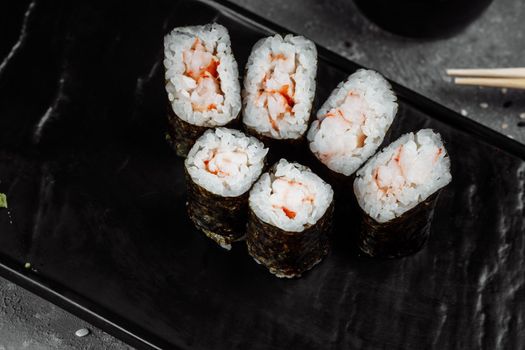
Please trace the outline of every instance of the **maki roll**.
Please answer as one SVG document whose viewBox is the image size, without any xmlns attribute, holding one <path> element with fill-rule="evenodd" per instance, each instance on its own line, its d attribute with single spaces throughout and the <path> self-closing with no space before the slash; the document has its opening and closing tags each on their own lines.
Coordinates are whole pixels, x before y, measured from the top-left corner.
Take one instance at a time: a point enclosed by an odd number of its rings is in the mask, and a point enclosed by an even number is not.
<svg viewBox="0 0 525 350">
<path fill-rule="evenodd" d="M 187 206 L 189 216 L 196 226 L 200 230 L 224 248 L 230 249 L 232 242 L 241 239 L 245 234 L 249 190 L 262 172 L 265 164 L 265 157 L 268 151 L 261 142 L 238 131 L 225 128 L 218 128 L 213 130 L 208 130 L 197 140 L 191 149 L 185 161 L 185 166 L 187 181 L 188 199 Z"/>
<path fill-rule="evenodd" d="M 360 69 L 338 85 L 318 111 L 317 118 L 312 124 L 307 135 L 310 149 L 317 159 L 333 172 L 347 176 L 352 175 L 368 158 L 374 154 L 382 142 L 397 112 L 397 104 L 395 96 L 388 81 L 375 71 Z"/>
<path fill-rule="evenodd" d="M 226 28 L 218 24 L 213 23 L 202 26 L 195 26 L 175 28 L 164 37 L 164 59 L 166 86 L 169 101 L 168 114 L 169 125 L 168 136 L 178 155 L 185 156 L 195 141 L 206 129 L 218 126 L 225 126 L 237 118 L 241 108 L 240 89 L 237 64 L 231 50 L 230 38 Z"/>
<path fill-rule="evenodd" d="M 246 240 L 249 253 L 258 263 L 264 265 L 270 272 L 278 277 L 298 277 L 304 272 L 310 269 L 322 260 L 329 250 L 329 236 L 332 226 L 332 218 L 334 206 L 332 188 L 307 167 L 281 159 L 270 171 L 262 175 L 250 192 L 249 203 L 249 214 Z"/>
<path fill-rule="evenodd" d="M 440 190 L 451 181 L 450 161 L 439 134 L 430 129 L 424 129 L 415 133 L 409 133 L 404 135 L 370 159 L 363 168 L 358 171 L 354 184 L 354 192 L 360 207 L 364 213 L 359 238 L 359 247 L 366 254 L 372 257 L 393 258 L 409 255 L 418 251 L 428 238 L 434 209 Z"/>
<path fill-rule="evenodd" d="M 243 122 L 247 131 L 266 141 L 273 139 L 300 140 L 306 131 L 309 121 L 315 90 L 315 79 L 317 67 L 317 51 L 314 42 L 300 36 L 287 35 L 283 38 L 280 34 L 259 40 L 254 46 L 248 60 L 243 93 Z"/>
</svg>

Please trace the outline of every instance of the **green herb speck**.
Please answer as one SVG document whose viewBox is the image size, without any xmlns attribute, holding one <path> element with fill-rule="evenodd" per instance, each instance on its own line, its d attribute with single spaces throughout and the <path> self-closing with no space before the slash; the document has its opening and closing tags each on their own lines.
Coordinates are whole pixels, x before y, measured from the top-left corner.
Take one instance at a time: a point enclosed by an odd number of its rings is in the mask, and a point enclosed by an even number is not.
<svg viewBox="0 0 525 350">
<path fill-rule="evenodd" d="M 7 205 L 7 197 L 4 193 L 0 193 L 0 208 L 5 208 L 9 207 Z"/>
</svg>

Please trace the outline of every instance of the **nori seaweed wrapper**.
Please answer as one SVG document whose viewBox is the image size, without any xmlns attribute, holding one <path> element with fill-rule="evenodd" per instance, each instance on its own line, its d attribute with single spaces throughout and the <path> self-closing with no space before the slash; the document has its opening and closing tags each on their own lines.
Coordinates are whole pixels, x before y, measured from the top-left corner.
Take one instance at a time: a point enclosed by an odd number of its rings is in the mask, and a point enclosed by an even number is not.
<svg viewBox="0 0 525 350">
<path fill-rule="evenodd" d="M 263 142 L 264 146 L 270 150 L 267 157 L 269 165 L 275 163 L 280 159 L 283 158 L 303 164 L 308 159 L 308 155 L 305 151 L 307 144 L 306 137 L 303 135 L 295 139 L 278 139 L 265 135 L 259 133 L 255 130 L 243 124 L 243 130 L 246 134 L 254 137 Z"/>
<path fill-rule="evenodd" d="M 194 125 L 187 122 L 178 117 L 174 112 L 170 103 L 168 103 L 167 113 L 168 115 L 168 119 L 167 140 L 170 145 L 175 151 L 178 156 L 186 157 L 191 148 L 199 137 L 208 129 L 212 129 L 215 127 L 210 127 Z M 219 125 L 216 127 L 223 127 L 236 128 L 238 123 L 238 116 L 225 125 Z"/>
<path fill-rule="evenodd" d="M 334 200 L 332 202 L 325 213 L 317 223 L 305 229 L 301 232 L 288 232 L 270 224 L 266 223 L 259 219 L 255 213 L 250 209 L 248 220 L 246 241 L 249 254 L 259 263 L 268 268 L 271 273 L 279 277 L 300 277 L 302 273 L 312 268 L 326 256 L 330 248 L 330 238 L 333 225 Z"/>
<path fill-rule="evenodd" d="M 387 222 L 383 223 L 379 223 L 361 210 L 362 212 L 362 220 L 358 244 L 361 251 L 370 257 L 385 258 L 398 258 L 410 255 L 416 253 L 422 248 L 429 237 L 434 210 L 441 188 L 419 204 L 402 215 Z"/>
<path fill-rule="evenodd" d="M 353 184 L 355 180 L 357 171 L 365 165 L 369 159 L 393 142 L 393 129 L 392 125 L 396 125 L 398 118 L 394 118 L 391 126 L 387 130 L 382 142 L 376 149 L 372 155 L 362 162 L 362 163 L 351 175 L 345 175 L 331 169 L 318 158 L 310 149 L 310 141 L 307 141 L 306 146 L 308 150 L 309 157 L 305 164 L 308 164 L 310 168 L 324 180 L 331 185 L 338 201 L 338 207 L 341 207 L 340 203 L 345 203 L 349 200 L 355 200 L 353 193 Z M 315 118 L 310 118 L 310 127 Z"/>
<path fill-rule="evenodd" d="M 342 195 L 347 196 L 348 194 L 348 188 L 352 188 L 356 176 L 355 172 L 348 176 L 334 171 L 329 168 L 323 163 L 310 151 L 308 151 L 309 159 L 307 163 L 314 172 L 326 182 L 331 185 L 338 200 L 340 199 L 343 200 Z M 351 194 L 354 191 L 350 191 Z"/>
<path fill-rule="evenodd" d="M 313 172 L 315 173 L 331 186 L 334 192 L 334 199 L 337 203 L 337 207 L 335 208 L 334 215 L 335 220 L 343 222 L 347 221 L 350 213 L 357 213 L 356 209 L 358 206 L 353 191 L 353 183 L 356 177 L 355 171 L 353 174 L 347 176 L 343 174 L 334 171 L 330 169 L 316 157 L 310 150 L 308 153 L 310 160 L 308 164 Z"/>
<path fill-rule="evenodd" d="M 338 201 L 338 208 L 341 202 L 346 203 L 349 199 L 350 196 L 354 198 L 353 193 L 353 184 L 355 180 L 357 171 L 365 165 L 369 159 L 373 157 L 377 153 L 378 153 L 392 142 L 392 132 L 393 128 L 390 126 L 386 132 L 382 143 L 377 147 L 375 151 L 370 157 L 363 161 L 361 165 L 350 175 L 345 175 L 331 169 L 316 156 L 310 149 L 310 142 L 308 141 L 306 146 L 308 150 L 309 158 L 306 163 L 317 174 L 325 181 L 331 185 Z M 398 119 L 394 118 L 393 125 Z"/>
<path fill-rule="evenodd" d="M 248 206 L 249 190 L 237 197 L 225 197 L 218 195 L 212 193 L 195 183 L 185 168 L 187 188 L 187 205 L 188 215 L 197 228 L 224 248 L 229 249 L 232 242 L 242 239 L 245 235 Z"/>
<path fill-rule="evenodd" d="M 179 118 L 174 112 L 170 104 L 168 104 L 168 124 L 167 135 L 170 137 L 166 139 L 173 148 L 178 156 L 186 157 L 189 151 L 195 142 L 209 127 L 193 125 Z"/>
</svg>

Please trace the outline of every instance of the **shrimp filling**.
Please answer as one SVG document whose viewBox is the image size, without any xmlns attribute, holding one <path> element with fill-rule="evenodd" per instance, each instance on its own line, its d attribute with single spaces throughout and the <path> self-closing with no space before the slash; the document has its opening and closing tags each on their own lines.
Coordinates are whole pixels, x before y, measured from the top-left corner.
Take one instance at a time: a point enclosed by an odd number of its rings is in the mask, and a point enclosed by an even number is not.
<svg viewBox="0 0 525 350">
<path fill-rule="evenodd" d="M 367 163 L 357 174 L 354 184 L 354 190 L 359 203 L 362 209 L 379 222 L 385 222 L 404 213 L 414 207 L 451 181 L 450 162 L 440 136 L 429 129 L 423 129 L 416 134 L 410 133 L 403 136 L 371 159 Z"/>
<path fill-rule="evenodd" d="M 184 75 L 184 79 L 187 91 L 193 110 L 200 112 L 217 109 L 223 106 L 224 100 L 224 95 L 221 89 L 221 85 L 219 75 L 217 69 L 220 64 L 219 58 L 215 54 L 214 50 L 209 50 L 202 42 L 199 38 L 195 38 L 193 45 L 188 49 L 183 51 L 182 58 L 185 68 Z"/>
<path fill-rule="evenodd" d="M 277 178 L 272 184 L 272 192 L 269 199 L 272 207 L 279 214 L 283 214 L 288 218 L 292 220 L 296 218 L 298 212 L 302 212 L 306 215 L 311 215 L 313 211 L 314 198 L 313 194 L 306 185 L 300 182 L 283 177 L 281 178 Z"/>
<path fill-rule="evenodd" d="M 280 128 L 279 124 L 285 118 L 294 117 L 294 113 L 293 108 L 295 104 L 294 96 L 295 94 L 295 88 L 294 73 L 296 69 L 295 54 L 292 52 L 287 54 L 281 53 L 276 54 L 270 53 L 268 56 L 268 61 L 269 69 L 260 84 L 256 105 L 266 111 L 267 117 L 272 129 L 278 132 Z"/>
<path fill-rule="evenodd" d="M 208 172 L 221 178 L 236 177 L 244 171 L 243 167 L 247 167 L 248 163 L 248 156 L 245 151 L 239 148 L 236 148 L 232 150 L 222 151 L 217 148 L 209 150 L 207 159 L 204 159 L 202 164 L 204 169 Z"/>
<path fill-rule="evenodd" d="M 324 163 L 329 163 L 334 159 L 342 155 L 352 155 L 356 153 L 364 146 L 367 136 L 363 128 L 367 120 L 366 116 L 371 113 L 370 109 L 366 103 L 357 92 L 350 91 L 345 98 L 342 104 L 337 107 L 331 109 L 321 117 L 317 127 L 322 132 L 317 134 L 320 138 L 326 135 L 330 135 L 331 142 L 318 142 L 316 153 L 320 160 Z"/>
<path fill-rule="evenodd" d="M 290 232 L 300 232 L 317 222 L 327 210 L 332 201 L 333 192 L 330 186 L 307 168 L 297 163 L 289 163 L 282 158 L 270 172 L 262 175 L 260 179 L 254 186 L 250 193 L 250 206 L 254 213 L 263 221 Z"/>
<path fill-rule="evenodd" d="M 255 44 L 248 59 L 243 92 L 243 123 L 258 134 L 275 139 L 297 139 L 303 136 L 307 129 L 315 91 L 315 81 L 317 66 L 317 51 L 314 43 L 304 37 L 290 35 L 284 36 L 277 35 L 261 39 Z"/>
<path fill-rule="evenodd" d="M 223 128 L 208 131 L 202 136 L 197 141 L 190 151 L 186 160 L 186 168 L 193 181 L 210 192 L 223 196 L 235 197 L 245 193 L 257 179 L 262 171 L 267 150 L 261 142 L 252 137 L 248 137 L 239 131 Z"/>
<path fill-rule="evenodd" d="M 166 91 L 174 116 L 192 125 L 208 127 L 225 126 L 239 115 L 241 107 L 240 85 L 238 74 L 238 67 L 231 49 L 231 43 L 227 28 L 214 22 L 206 25 L 182 27 L 175 28 L 164 37 L 164 59 Z"/>
<path fill-rule="evenodd" d="M 425 183 L 429 178 L 432 172 L 433 167 L 443 153 L 443 149 L 435 145 L 426 145 L 419 148 L 415 142 L 411 140 L 405 144 L 398 147 L 395 151 L 391 159 L 384 165 L 377 166 L 373 171 L 374 182 L 377 187 L 379 196 L 384 197 L 392 196 L 398 202 L 403 200 L 402 194 L 404 189 L 408 187 L 413 188 Z"/>
<path fill-rule="evenodd" d="M 386 133 L 392 122 L 397 110 L 396 98 L 388 82 L 379 74 L 373 71 L 362 69 L 351 75 L 336 88 L 318 111 L 317 118 L 312 124 L 307 135 L 310 149 L 315 156 L 332 171 L 348 176 L 354 173 L 369 157 L 373 155 L 383 140 Z"/>
</svg>

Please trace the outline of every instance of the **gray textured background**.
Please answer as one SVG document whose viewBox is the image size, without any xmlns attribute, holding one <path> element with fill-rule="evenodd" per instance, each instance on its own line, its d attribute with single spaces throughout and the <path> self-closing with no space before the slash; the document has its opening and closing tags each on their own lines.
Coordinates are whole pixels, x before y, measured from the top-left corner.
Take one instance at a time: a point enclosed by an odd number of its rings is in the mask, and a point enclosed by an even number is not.
<svg viewBox="0 0 525 350">
<path fill-rule="evenodd" d="M 394 36 L 381 30 L 363 18 L 350 0 L 323 1 L 319 0 L 258 0 L 232 0 L 240 5 L 291 30 L 306 36 L 320 44 L 356 62 L 379 71 L 389 78 L 400 83 L 473 119 L 521 142 L 525 142 L 525 128 L 519 128 L 518 123 L 525 120 L 525 92 L 487 88 L 453 86 L 444 73 L 446 68 L 495 67 L 509 67 L 524 66 L 525 40 L 525 3 L 521 0 L 495 0 L 484 15 L 462 33 L 450 39 L 428 41 L 414 40 Z M 57 307 L 5 280 L 0 277 L 0 349 L 124 349 L 128 346 Z M 93 333 L 84 338 L 76 338 L 73 332 L 82 327 L 88 327 Z"/>
<path fill-rule="evenodd" d="M 319 1 L 315 0 L 258 1 L 254 0 L 233 0 L 238 4 L 293 31 L 309 37 L 319 44 L 369 68 L 375 69 L 389 78 L 426 96 L 452 109 L 467 115 L 473 119 L 506 135 L 510 135 L 521 142 L 525 142 L 525 128 L 519 128 L 520 114 L 525 112 L 525 91 L 509 90 L 505 93 L 500 89 L 455 86 L 445 74 L 445 68 L 467 68 L 480 67 L 484 68 L 525 66 L 525 3 L 520 0 L 495 0 L 483 15 L 462 33 L 450 39 L 424 41 L 404 38 L 384 32 L 361 15 L 351 0 Z"/>
</svg>

